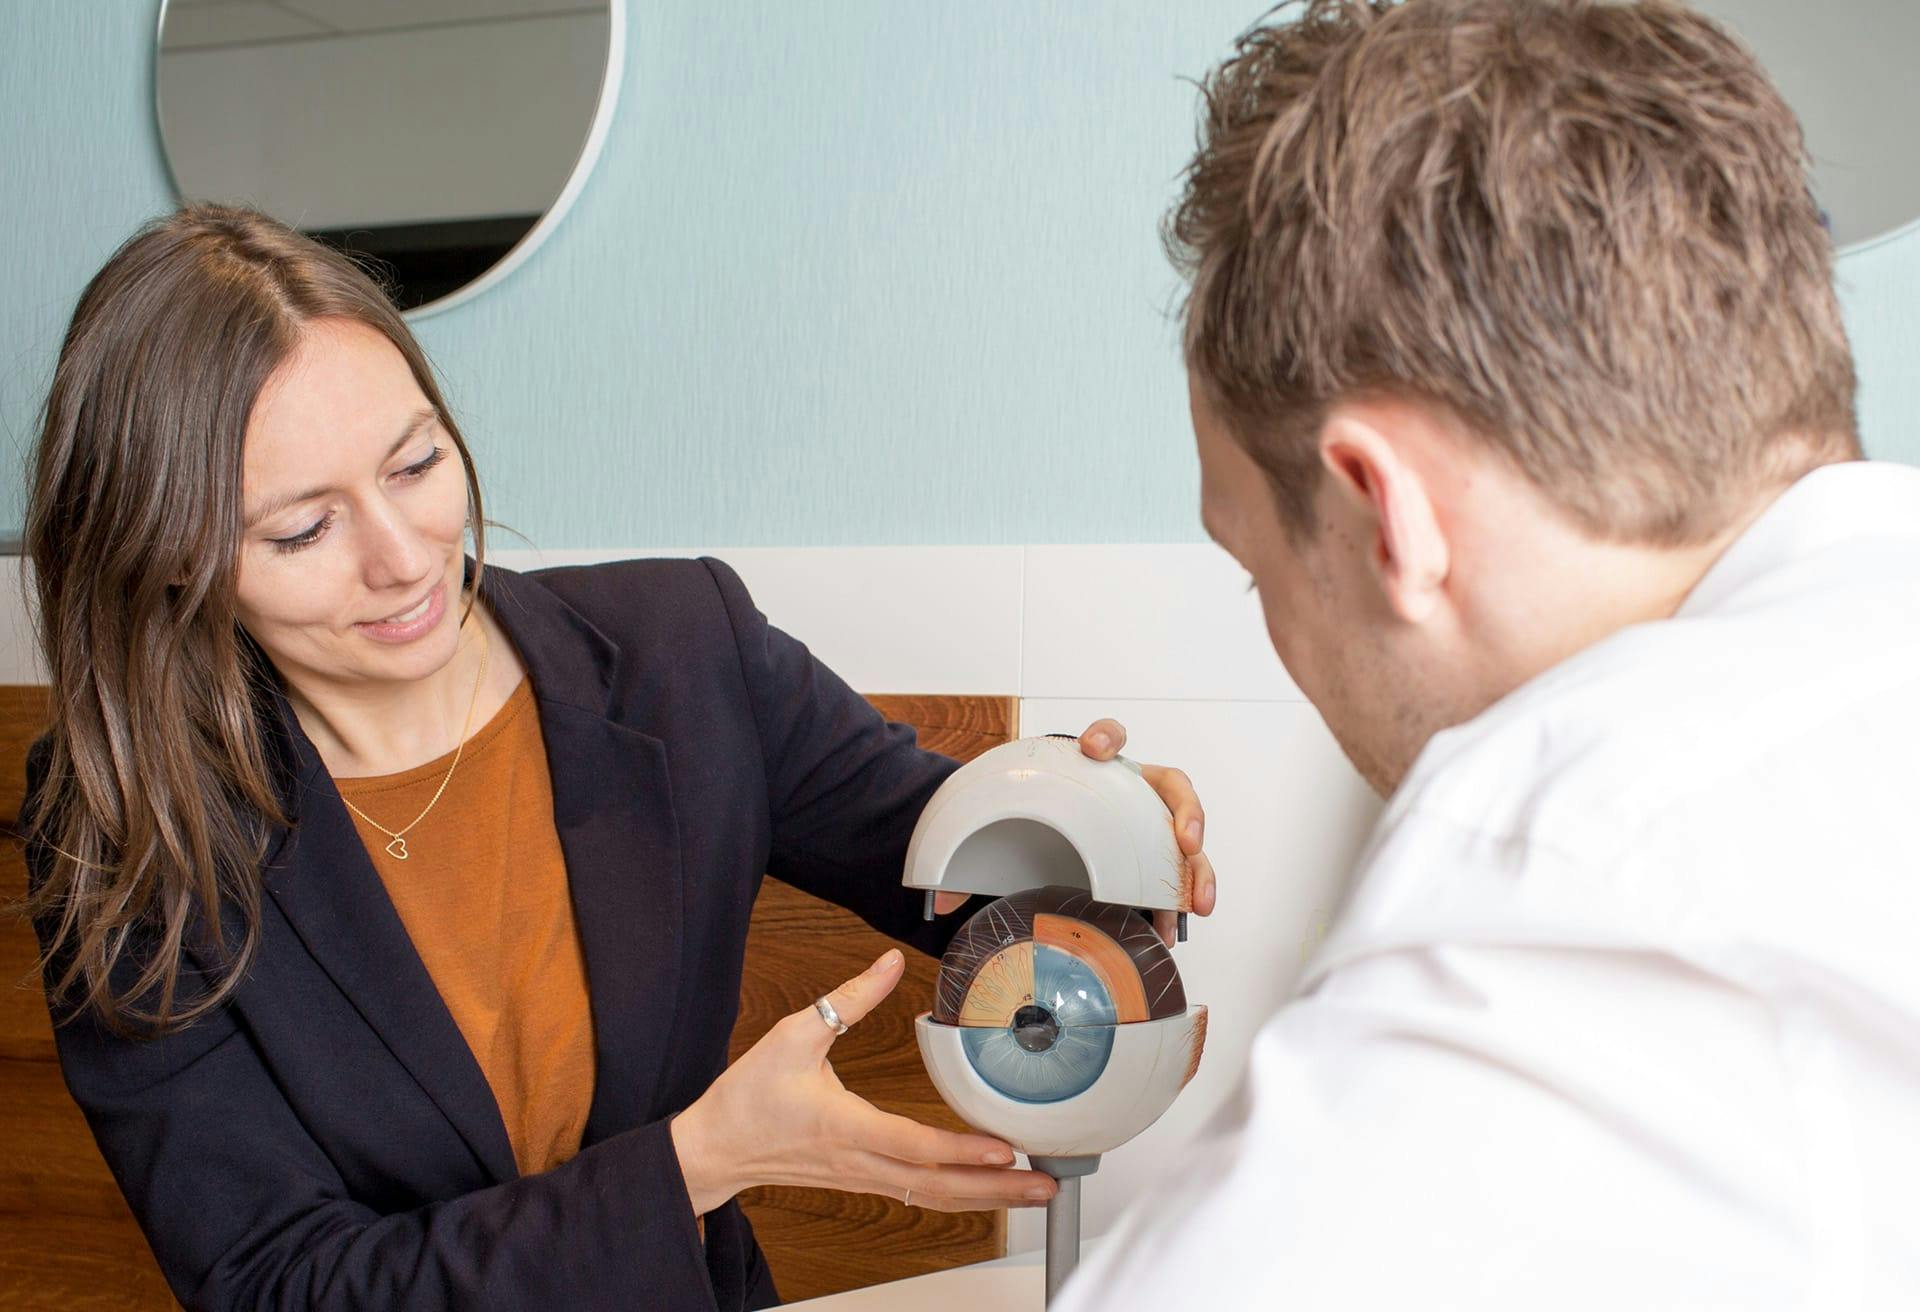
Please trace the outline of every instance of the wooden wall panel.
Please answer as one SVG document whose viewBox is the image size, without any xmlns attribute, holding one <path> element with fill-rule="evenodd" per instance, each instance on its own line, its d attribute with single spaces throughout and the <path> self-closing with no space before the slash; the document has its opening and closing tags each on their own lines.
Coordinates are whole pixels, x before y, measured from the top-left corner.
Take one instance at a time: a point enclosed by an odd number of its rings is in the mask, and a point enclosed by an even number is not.
<svg viewBox="0 0 1920 1312">
<path fill-rule="evenodd" d="M 26 894 L 25 866 L 17 843 L 0 830 L 0 901 L 9 907 L 0 917 L 0 1060 L 34 1060 L 52 1063 L 55 1059 L 52 1029 L 37 970 L 37 942 L 27 922 L 11 913 L 11 904 Z"/>
<path fill-rule="evenodd" d="M 122 1204 L 122 1217 L 110 1223 L 99 1218 L 55 1213 L 0 1217 L 7 1233 L 0 1243 L 0 1304 L 12 1312 L 144 1312 L 148 1309 L 178 1309 L 132 1217 Z"/>
<path fill-rule="evenodd" d="M 0 1308 L 82 1312 L 176 1307 L 141 1232 L 95 1145 L 80 1111 L 68 1095 L 55 1058 L 51 1026 L 36 971 L 37 944 L 27 922 L 11 914 L 0 914 Z M 18 844 L 9 837 L 25 787 L 25 751 L 46 721 L 46 690 L 39 686 L 0 686 L 0 901 L 10 909 L 25 893 L 25 869 Z"/>
<path fill-rule="evenodd" d="M 17 819 L 25 788 L 27 747 L 44 729 L 47 722 L 48 691 L 44 685 L 0 685 L 0 823 L 10 826 Z"/>
<path fill-rule="evenodd" d="M 0 917 L 0 1307 L 27 1309 L 134 1309 L 175 1307 L 142 1236 L 61 1079 L 39 980 L 31 971 L 37 950 L 29 925 L 8 914 Z M 761 1189 L 744 1197 L 785 1298 L 795 1300 L 998 1256 L 1004 1244 L 1004 1213 L 947 1214 L 906 1208 L 877 1197 L 798 1189 Z M 782 1015 L 809 1004 L 816 993 L 860 971 L 891 944 L 849 914 L 770 879 L 756 907 L 733 1049 L 737 1056 Z M 932 994 L 935 962 L 910 951 L 906 976 L 889 1001 L 835 1046 L 835 1066 L 848 1087 L 891 1111 L 955 1128 L 964 1128 L 939 1099 L 920 1065 L 911 1020 Z M 1014 735 L 1014 704 L 1007 698 L 905 696 L 872 698 L 888 717 L 915 725 L 923 745 L 965 760 Z M 45 689 L 0 686 L 0 827 L 13 823 L 24 786 L 24 751 L 45 720 Z M 0 840 L 0 898 L 10 904 L 25 893 L 25 873 L 17 843 Z"/>
</svg>

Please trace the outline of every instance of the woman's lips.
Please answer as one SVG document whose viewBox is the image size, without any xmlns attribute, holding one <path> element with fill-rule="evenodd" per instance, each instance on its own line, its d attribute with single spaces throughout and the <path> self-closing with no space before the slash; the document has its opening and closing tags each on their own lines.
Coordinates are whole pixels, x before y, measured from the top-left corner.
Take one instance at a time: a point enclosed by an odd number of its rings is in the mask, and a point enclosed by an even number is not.
<svg viewBox="0 0 1920 1312">
<path fill-rule="evenodd" d="M 387 620 L 358 623 L 354 627 L 363 634 L 377 641 L 392 643 L 410 642 L 433 630 L 439 623 L 445 612 L 446 583 L 442 581 L 426 598 L 424 611 L 414 617 L 403 621 Z"/>
</svg>

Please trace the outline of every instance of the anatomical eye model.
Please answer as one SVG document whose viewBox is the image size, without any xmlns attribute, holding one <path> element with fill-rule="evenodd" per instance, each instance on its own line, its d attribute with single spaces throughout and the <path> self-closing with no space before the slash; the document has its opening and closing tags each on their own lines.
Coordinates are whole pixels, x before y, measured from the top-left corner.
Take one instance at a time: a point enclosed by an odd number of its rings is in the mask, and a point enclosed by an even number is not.
<svg viewBox="0 0 1920 1312">
<path fill-rule="evenodd" d="M 1052 1103 L 1087 1092 L 1105 1071 L 1114 1045 L 1114 1027 L 1181 1015 L 1187 1000 L 1173 959 L 1146 918 L 1129 908 L 1096 902 L 1083 890 L 1043 886 L 996 900 L 971 918 L 955 937 L 942 961 L 931 1016 L 938 1023 L 962 1027 L 962 1046 L 974 1071 L 994 1091 L 1023 1103 Z"/>
<path fill-rule="evenodd" d="M 1097 1170 L 1102 1156 L 1152 1126 L 1198 1070 L 1205 1042 L 1208 1010 L 1188 1003 L 1174 959 L 1153 928 L 1149 913 L 1174 913 L 1179 937 L 1192 906 L 1192 872 L 1174 837 L 1171 815 L 1136 765 L 1123 759 L 1091 761 L 1071 737 L 1028 737 L 991 749 L 951 774 L 928 800 L 909 843 L 902 883 L 925 894 L 928 920 L 939 892 L 960 892 L 995 897 L 958 930 L 943 959 L 932 1007 L 914 1022 L 925 1069 L 942 1097 L 971 1127 L 1004 1140 L 1059 1185 L 1047 1208 L 1046 1297 L 1051 1302 L 1078 1261 L 1080 1181 Z"/>
</svg>

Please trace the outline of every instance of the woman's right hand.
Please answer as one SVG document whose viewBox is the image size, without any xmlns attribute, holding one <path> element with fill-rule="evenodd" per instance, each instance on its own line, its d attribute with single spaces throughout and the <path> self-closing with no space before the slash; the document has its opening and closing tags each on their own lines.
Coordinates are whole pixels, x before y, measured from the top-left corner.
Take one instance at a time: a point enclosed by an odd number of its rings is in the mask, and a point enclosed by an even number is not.
<svg viewBox="0 0 1920 1312">
<path fill-rule="evenodd" d="M 746 1188 L 761 1185 L 799 1185 L 880 1194 L 945 1212 L 1043 1204 L 1056 1192 L 1053 1180 L 1039 1172 L 1011 1169 L 1013 1151 L 1000 1139 L 933 1128 L 880 1110 L 843 1087 L 828 1060 L 835 1033 L 812 1006 L 783 1018 L 670 1125 L 673 1140 L 695 1214 L 704 1215 Z M 844 1025 L 855 1025 L 892 991 L 903 973 L 903 956 L 896 948 L 828 996 Z"/>
</svg>

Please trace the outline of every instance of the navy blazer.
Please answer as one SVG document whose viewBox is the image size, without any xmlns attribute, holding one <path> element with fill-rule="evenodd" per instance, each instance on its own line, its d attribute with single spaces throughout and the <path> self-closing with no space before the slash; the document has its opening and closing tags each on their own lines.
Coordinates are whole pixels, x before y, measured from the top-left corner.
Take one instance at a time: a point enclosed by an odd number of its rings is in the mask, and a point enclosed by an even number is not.
<svg viewBox="0 0 1920 1312">
<path fill-rule="evenodd" d="M 319 757 L 277 691 L 267 727 L 293 825 L 274 837 L 265 867 L 259 956 L 227 1005 L 185 1031 L 156 1040 L 122 1040 L 84 1018 L 57 1027 L 63 1073 L 177 1297 L 193 1308 L 620 1308 L 724 1310 L 765 1307 L 779 1300 L 748 1223 L 733 1202 L 708 1215 L 703 1246 L 669 1135 L 669 1121 L 722 1073 L 737 1009 L 749 915 L 764 871 L 849 908 L 885 934 L 937 954 L 964 916 L 929 924 L 899 882 L 907 841 L 925 802 L 955 763 L 917 748 L 910 729 L 887 723 L 797 641 L 769 626 L 731 570 L 715 561 L 639 561 L 520 574 L 489 567 L 482 593 L 517 648 L 534 686 L 592 1004 L 597 1076 L 581 1153 L 552 1171 L 521 1178 L 491 1088 L 425 970 Z M 45 777 L 44 741 L 30 759 L 29 799 Z M 46 852 L 29 851 L 30 867 L 44 875 Z"/>
</svg>

